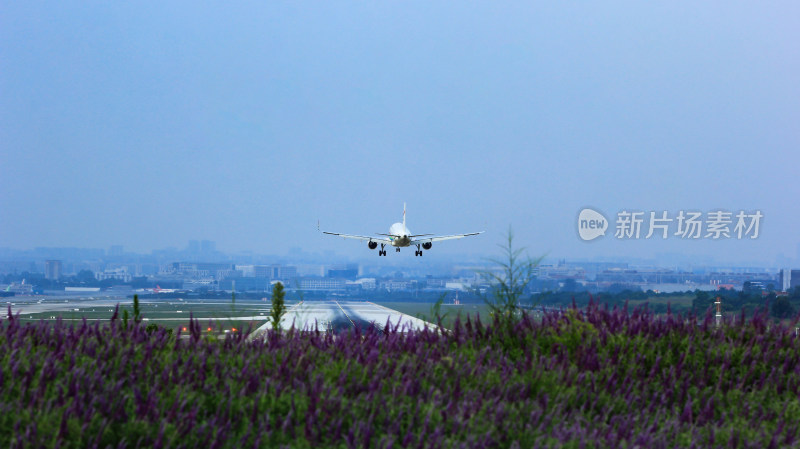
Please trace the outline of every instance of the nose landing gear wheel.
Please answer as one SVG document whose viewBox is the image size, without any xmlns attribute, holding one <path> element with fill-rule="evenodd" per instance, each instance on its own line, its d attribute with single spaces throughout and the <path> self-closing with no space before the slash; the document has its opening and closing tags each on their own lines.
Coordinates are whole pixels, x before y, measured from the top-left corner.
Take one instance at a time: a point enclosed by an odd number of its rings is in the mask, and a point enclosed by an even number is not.
<svg viewBox="0 0 800 449">
<path fill-rule="evenodd" d="M 422 256 L 422 251 L 419 251 L 419 250 L 415 252 L 415 255 L 418 256 Z"/>
</svg>

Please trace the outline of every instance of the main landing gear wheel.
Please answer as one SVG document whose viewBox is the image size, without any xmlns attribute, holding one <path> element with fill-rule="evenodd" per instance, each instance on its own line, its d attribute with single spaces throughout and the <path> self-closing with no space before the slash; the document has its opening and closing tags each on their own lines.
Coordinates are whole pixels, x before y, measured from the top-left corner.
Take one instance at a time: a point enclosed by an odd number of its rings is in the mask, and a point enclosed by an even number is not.
<svg viewBox="0 0 800 449">
<path fill-rule="evenodd" d="M 381 246 L 381 248 L 378 253 L 380 257 L 381 256 L 386 256 L 386 251 L 384 250 L 385 244 L 382 243 Z"/>
<path fill-rule="evenodd" d="M 422 251 L 417 250 L 415 253 L 416 256 L 422 256 Z"/>
</svg>

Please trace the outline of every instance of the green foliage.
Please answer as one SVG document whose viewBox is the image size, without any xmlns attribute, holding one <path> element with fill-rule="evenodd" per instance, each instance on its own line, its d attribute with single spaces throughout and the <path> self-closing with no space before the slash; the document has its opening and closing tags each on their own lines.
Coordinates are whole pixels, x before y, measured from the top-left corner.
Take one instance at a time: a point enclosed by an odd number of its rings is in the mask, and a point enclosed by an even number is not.
<svg viewBox="0 0 800 449">
<path fill-rule="evenodd" d="M 527 286 L 536 276 L 536 269 L 544 256 L 532 260 L 528 255 L 523 256 L 524 247 L 515 249 L 513 243 L 514 236 L 512 228 L 509 227 L 506 244 L 498 245 L 503 251 L 502 258 L 488 260 L 496 266 L 499 270 L 479 270 L 478 274 L 491 285 L 491 294 L 487 296 L 478 293 L 490 308 L 492 315 L 500 317 L 511 317 L 516 315 L 520 306 Z M 528 306 L 536 306 L 531 299 Z"/>
<path fill-rule="evenodd" d="M 133 299 L 133 315 L 134 321 L 137 325 L 141 320 L 140 307 L 138 296 L 137 294 L 134 294 Z"/>
<path fill-rule="evenodd" d="M 762 317 L 716 328 L 711 319 L 702 322 L 683 316 L 657 317 L 637 309 L 630 313 L 590 306 L 585 309 L 545 313 L 536 321 L 524 313 L 511 325 L 470 321 L 458 324 L 449 332 L 382 333 L 375 330 L 335 335 L 313 332 L 280 333 L 267 341 L 250 341 L 236 334 L 222 340 L 198 338 L 198 324 L 193 322 L 187 339 L 175 339 L 159 327 L 121 326 L 120 321 L 66 326 L 62 321 L 23 325 L 12 317 L 0 323 L 0 447 L 82 448 L 87 447 L 297 447 L 565 447 L 797 447 L 800 424 L 800 342 L 787 327 L 766 324 Z"/>
<path fill-rule="evenodd" d="M 447 294 L 443 293 L 438 299 L 431 307 L 431 317 L 439 322 L 445 319 L 449 312 L 441 313 L 441 307 L 445 299 Z"/>
<path fill-rule="evenodd" d="M 446 299 L 447 293 L 442 293 L 434 303 L 430 307 L 427 313 L 422 312 L 420 313 L 416 313 L 416 317 L 422 320 L 432 323 L 438 324 L 439 326 L 443 326 L 450 312 L 446 312 L 442 313 L 441 308 L 444 301 Z"/>
<path fill-rule="evenodd" d="M 171 329 L 165 328 L 158 325 L 154 323 L 151 323 L 146 326 L 145 331 L 145 332 L 149 334 L 153 334 L 155 332 L 162 330 L 171 336 L 173 332 L 173 330 Z"/>
<path fill-rule="evenodd" d="M 277 282 L 273 287 L 271 300 L 270 321 L 271 321 L 273 330 L 278 331 L 280 328 L 280 323 L 283 316 L 286 313 L 286 309 L 284 301 L 285 293 L 283 285 L 281 282 Z"/>
<path fill-rule="evenodd" d="M 75 277 L 75 281 L 86 284 L 92 284 L 96 283 L 96 279 L 94 273 L 90 270 L 83 269 L 79 271 Z"/>
<path fill-rule="evenodd" d="M 771 311 L 772 315 L 773 316 L 780 319 L 786 319 L 791 318 L 795 315 L 795 310 L 789 300 L 786 296 L 775 297 L 774 292 L 773 295 Z"/>
<path fill-rule="evenodd" d="M 695 292 L 695 299 L 693 300 L 692 307 L 696 314 L 701 314 L 705 312 L 711 306 L 714 301 L 707 291 L 697 290 Z"/>
</svg>

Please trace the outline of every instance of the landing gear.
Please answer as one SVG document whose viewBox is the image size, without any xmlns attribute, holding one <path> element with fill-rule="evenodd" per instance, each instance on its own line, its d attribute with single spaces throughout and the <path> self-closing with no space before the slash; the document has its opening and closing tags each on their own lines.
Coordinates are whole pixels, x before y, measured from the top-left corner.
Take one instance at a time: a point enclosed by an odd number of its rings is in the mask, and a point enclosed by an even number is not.
<svg viewBox="0 0 800 449">
<path fill-rule="evenodd" d="M 400 252 L 400 248 L 398 248 L 400 247 L 396 248 L 396 252 Z"/>
<path fill-rule="evenodd" d="M 380 257 L 381 256 L 386 256 L 386 251 L 384 250 L 385 244 L 382 243 L 381 246 L 381 248 L 378 253 Z"/>
<path fill-rule="evenodd" d="M 417 249 L 415 253 L 415 256 L 421 256 L 423 255 L 423 251 L 420 249 L 420 245 L 418 243 L 417 245 Z"/>
</svg>

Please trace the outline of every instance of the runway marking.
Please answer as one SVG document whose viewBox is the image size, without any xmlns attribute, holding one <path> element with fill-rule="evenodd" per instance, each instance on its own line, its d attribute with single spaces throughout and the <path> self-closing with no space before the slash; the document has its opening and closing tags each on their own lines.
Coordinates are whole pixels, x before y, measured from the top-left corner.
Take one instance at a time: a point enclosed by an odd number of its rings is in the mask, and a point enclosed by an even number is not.
<svg viewBox="0 0 800 449">
<path fill-rule="evenodd" d="M 258 328 L 251 334 L 250 339 L 254 339 L 257 334 L 262 333 L 267 331 L 269 326 L 271 323 L 270 319 L 267 319 L 267 322 Z M 304 303 L 304 301 L 300 301 L 300 302 L 294 305 L 287 309 L 285 315 L 287 315 L 294 309 L 298 307 Z"/>
<path fill-rule="evenodd" d="M 353 321 L 347 314 L 338 302 L 339 301 L 334 301 L 348 320 L 350 321 L 354 328 L 356 327 L 355 323 Z"/>
<path fill-rule="evenodd" d="M 381 323 L 388 322 L 401 332 L 408 330 L 437 329 L 436 325 L 402 312 L 375 303 L 370 301 L 339 301 L 335 299 L 328 299 L 321 301 L 311 301 L 298 304 L 289 309 L 289 317 L 297 315 L 296 319 L 301 320 L 296 325 L 298 329 L 309 327 L 314 328 L 315 324 L 326 328 L 336 321 L 343 324 L 335 311 L 334 305 L 339 308 L 342 314 L 353 327 L 358 328 L 366 323 L 378 330 L 385 331 Z M 272 324 L 268 321 L 253 332 L 250 339 L 262 337 Z M 284 330 L 288 329 L 285 320 L 280 324 Z M 338 332 L 344 329 L 327 329 L 325 330 Z M 342 302 L 349 307 L 344 309 Z M 356 318 L 360 323 L 354 322 Z"/>
<path fill-rule="evenodd" d="M 429 326 L 433 329 L 439 326 L 429 322 L 421 319 L 393 309 L 365 300 L 365 302 L 386 310 L 398 315 L 402 317 L 406 317 L 412 322 L 416 320 L 422 322 L 425 327 Z"/>
</svg>

